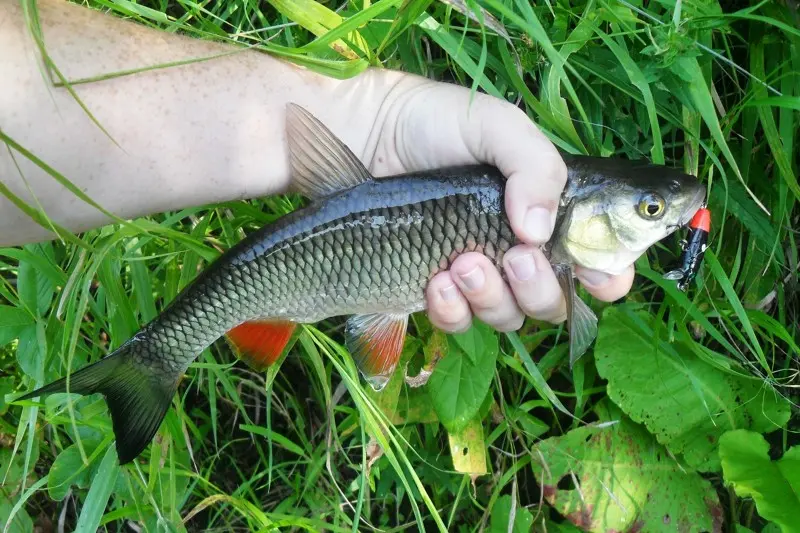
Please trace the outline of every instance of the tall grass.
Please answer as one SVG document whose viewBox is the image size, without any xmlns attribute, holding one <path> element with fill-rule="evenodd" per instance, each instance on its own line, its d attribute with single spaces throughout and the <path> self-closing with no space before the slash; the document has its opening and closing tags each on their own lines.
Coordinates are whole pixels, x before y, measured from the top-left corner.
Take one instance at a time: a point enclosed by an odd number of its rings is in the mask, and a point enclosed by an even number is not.
<svg viewBox="0 0 800 533">
<path fill-rule="evenodd" d="M 685 473 L 703 472 L 720 504 L 708 507 L 714 526 L 733 532 L 738 524 L 760 532 L 769 520 L 757 498 L 739 498 L 714 445 L 706 458 L 695 457 L 702 445 L 677 443 L 686 428 L 667 411 L 702 412 L 698 424 L 709 422 L 706 436 L 716 443 L 727 429 L 745 428 L 766 435 L 776 459 L 797 442 L 798 302 L 798 197 L 796 143 L 800 105 L 800 34 L 797 11 L 788 3 L 647 2 L 607 1 L 571 2 L 385 0 L 328 4 L 307 0 L 197 2 L 87 0 L 84 4 L 158 29 L 250 46 L 337 77 L 354 76 L 369 65 L 398 69 L 464 85 L 518 103 L 563 151 L 648 160 L 684 168 L 707 183 L 715 228 L 698 285 L 685 295 L 660 277 L 678 254 L 677 237 L 655 248 L 637 264 L 639 276 L 620 313 L 606 312 L 594 355 L 569 372 L 561 329 L 529 320 L 518 335 L 501 336 L 487 396 L 466 426 L 457 430 L 440 420 L 430 396 L 437 390 L 408 387 L 399 374 L 381 396 L 365 388 L 341 342 L 340 319 L 304 328 L 280 368 L 260 375 L 237 363 L 223 342 L 210 347 L 190 369 L 145 462 L 119 468 L 113 449 L 110 420 L 99 397 L 52 397 L 40 404 L 8 405 L 2 396 L 33 387 L 103 356 L 152 318 L 213 258 L 254 228 L 298 207 L 297 197 L 282 197 L 194 208 L 116 224 L 76 236 L 56 227 L 63 241 L 0 250 L 0 477 L 0 515 L 7 531 L 30 531 L 34 523 L 83 530 L 332 530 L 521 530 L 574 531 L 576 527 L 601 528 L 567 512 L 552 493 L 607 479 L 591 469 L 546 491 L 542 468 L 557 468 L 541 441 L 564 437 L 562 450 L 569 450 L 574 430 L 623 431 L 629 417 L 653 436 Z M 685 378 L 686 387 L 650 391 L 651 399 L 631 399 L 625 346 L 610 347 L 603 334 L 623 328 L 654 353 L 642 361 L 655 374 Z M 405 355 L 416 370 L 449 341 L 416 316 Z M 70 180 L 0 131 L 14 157 L 30 158 L 63 184 Z M 52 224 L 36 205 L 25 205 L 0 183 L 0 191 L 42 224 Z M 33 35 L 39 35 L 35 1 L 23 0 Z M 598 458 L 574 452 L 573 472 L 588 468 Z M 94 81 L 64 79 L 53 63 L 61 86 Z M 587 433 L 586 450 L 597 442 Z"/>
</svg>

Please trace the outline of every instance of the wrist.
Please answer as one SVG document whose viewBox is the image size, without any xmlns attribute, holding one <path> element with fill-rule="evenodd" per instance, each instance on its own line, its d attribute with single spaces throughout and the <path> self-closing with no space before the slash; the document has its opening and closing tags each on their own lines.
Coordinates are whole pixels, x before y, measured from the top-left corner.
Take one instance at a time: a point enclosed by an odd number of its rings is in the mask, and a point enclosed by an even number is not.
<svg viewBox="0 0 800 533">
<path fill-rule="evenodd" d="M 330 123 L 326 123 L 332 130 L 354 153 L 365 165 L 369 166 L 375 151 L 375 146 L 382 135 L 386 121 L 391 113 L 391 96 L 396 90 L 411 75 L 398 71 L 371 67 L 355 77 L 340 81 L 338 86 L 330 93 L 331 101 L 328 108 L 337 110 L 330 117 Z"/>
</svg>

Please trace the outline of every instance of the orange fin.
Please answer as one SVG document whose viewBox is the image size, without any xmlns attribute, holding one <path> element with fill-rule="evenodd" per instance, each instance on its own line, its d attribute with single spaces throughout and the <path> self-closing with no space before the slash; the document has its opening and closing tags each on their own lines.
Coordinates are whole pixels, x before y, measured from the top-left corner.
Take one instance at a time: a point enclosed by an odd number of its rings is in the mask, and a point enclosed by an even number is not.
<svg viewBox="0 0 800 533">
<path fill-rule="evenodd" d="M 408 319 L 408 314 L 370 314 L 368 315 L 355 315 L 349 318 L 345 330 L 346 344 L 363 376 L 375 390 L 381 390 L 389 380 L 399 360 L 403 349 Z"/>
<path fill-rule="evenodd" d="M 257 320 L 243 323 L 229 331 L 226 335 L 229 341 L 235 348 L 239 357 L 253 369 L 259 371 L 263 370 L 276 362 L 283 352 L 291 337 L 296 327 L 296 323 L 287 321 Z"/>
</svg>

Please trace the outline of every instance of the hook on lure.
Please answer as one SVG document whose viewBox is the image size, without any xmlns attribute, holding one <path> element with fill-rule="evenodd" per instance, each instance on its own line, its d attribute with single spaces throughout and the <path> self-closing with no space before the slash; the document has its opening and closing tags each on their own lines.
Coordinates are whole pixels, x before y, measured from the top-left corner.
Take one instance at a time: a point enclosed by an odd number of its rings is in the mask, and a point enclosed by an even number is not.
<svg viewBox="0 0 800 533">
<path fill-rule="evenodd" d="M 689 233 L 686 240 L 681 241 L 682 253 L 679 268 L 664 274 L 665 279 L 678 281 L 677 286 L 679 290 L 684 291 L 699 272 L 704 254 L 707 248 L 707 243 L 710 230 L 711 218 L 710 212 L 704 204 L 695 214 L 688 225 Z"/>
</svg>

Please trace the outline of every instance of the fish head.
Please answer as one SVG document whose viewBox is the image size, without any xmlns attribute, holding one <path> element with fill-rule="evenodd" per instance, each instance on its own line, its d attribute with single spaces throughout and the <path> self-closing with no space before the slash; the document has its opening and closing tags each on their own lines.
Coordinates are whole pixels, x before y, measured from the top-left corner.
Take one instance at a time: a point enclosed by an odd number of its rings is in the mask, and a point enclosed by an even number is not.
<svg viewBox="0 0 800 533">
<path fill-rule="evenodd" d="M 568 185 L 564 195 L 565 219 L 559 234 L 559 244 L 571 263 L 612 274 L 620 274 L 651 246 L 688 223 L 694 214 L 704 204 L 705 188 L 696 178 L 671 168 L 624 160 L 600 158 L 581 158 L 576 162 L 571 160 Z"/>
</svg>

